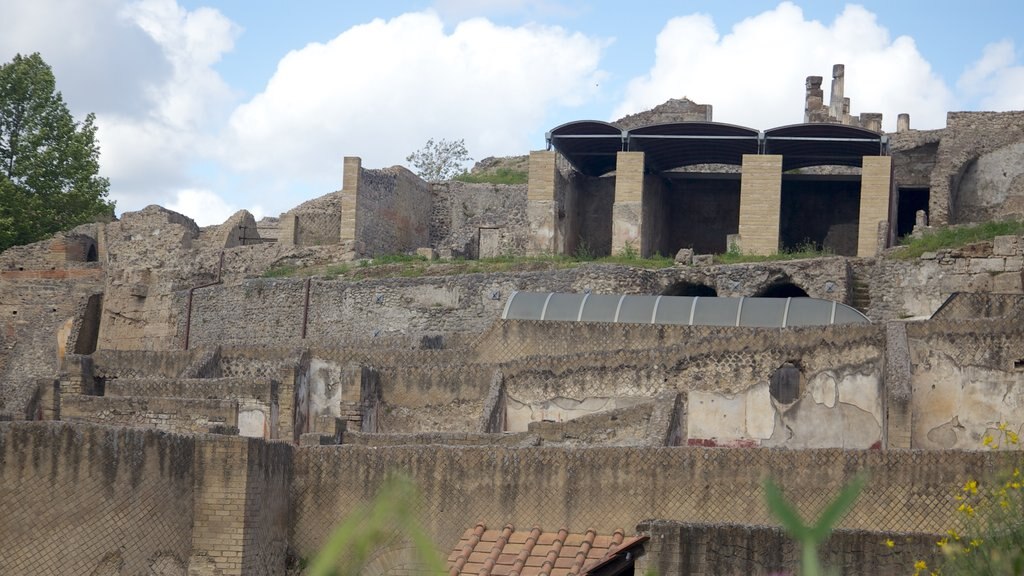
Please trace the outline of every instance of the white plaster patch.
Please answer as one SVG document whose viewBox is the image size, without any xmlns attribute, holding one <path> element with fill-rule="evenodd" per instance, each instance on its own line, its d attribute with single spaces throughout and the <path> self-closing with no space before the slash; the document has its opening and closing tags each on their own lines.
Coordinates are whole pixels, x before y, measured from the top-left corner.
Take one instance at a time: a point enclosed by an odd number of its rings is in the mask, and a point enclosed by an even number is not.
<svg viewBox="0 0 1024 576">
<path fill-rule="evenodd" d="M 314 415 L 328 415 L 340 418 L 340 404 L 342 396 L 342 384 L 339 374 L 343 369 L 335 363 L 313 358 L 310 362 L 309 401 L 310 413 Z"/>
<path fill-rule="evenodd" d="M 238 421 L 239 435 L 244 437 L 265 438 L 269 438 L 268 429 L 266 425 L 266 417 L 263 411 L 259 410 L 240 410 L 238 414 Z"/>
<path fill-rule="evenodd" d="M 647 400 L 643 398 L 621 397 L 588 397 L 581 400 L 559 397 L 547 400 L 529 403 L 522 403 L 510 397 L 506 399 L 506 431 L 517 432 L 527 431 L 530 422 L 548 421 L 563 422 L 584 416 L 616 409 L 631 407 Z"/>
<path fill-rule="evenodd" d="M 836 390 L 836 379 L 834 374 L 829 371 L 825 371 L 818 374 L 808 382 L 808 388 L 811 396 L 815 403 L 824 405 L 829 408 L 833 408 L 836 403 L 836 399 L 837 395 Z"/>
<path fill-rule="evenodd" d="M 770 438 L 773 434 L 775 429 L 776 411 L 771 399 L 769 388 L 769 384 L 765 382 L 750 389 L 744 395 L 746 399 L 746 431 L 750 437 L 764 440 Z"/>
<path fill-rule="evenodd" d="M 425 308 L 435 308 L 454 309 L 458 308 L 462 294 L 461 288 L 455 287 L 429 286 L 421 286 L 411 295 L 414 306 Z"/>
<path fill-rule="evenodd" d="M 882 405 L 880 393 L 880 382 L 877 375 L 851 374 L 843 377 L 838 384 L 838 395 L 840 403 L 851 405 L 871 415 L 879 425 L 882 421 Z"/>
<path fill-rule="evenodd" d="M 690 391 L 688 397 L 688 405 L 687 426 L 688 438 L 729 440 L 749 438 L 746 432 L 746 408 L 747 402 L 746 395 L 726 396 L 710 392 Z"/>
</svg>

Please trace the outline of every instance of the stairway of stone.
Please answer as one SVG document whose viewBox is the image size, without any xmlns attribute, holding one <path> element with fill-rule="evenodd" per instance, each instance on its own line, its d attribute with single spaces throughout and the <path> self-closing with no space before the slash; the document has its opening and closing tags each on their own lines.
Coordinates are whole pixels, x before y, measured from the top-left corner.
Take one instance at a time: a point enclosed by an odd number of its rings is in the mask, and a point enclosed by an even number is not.
<svg viewBox="0 0 1024 576">
<path fill-rule="evenodd" d="M 851 281 L 851 305 L 866 315 L 871 305 L 870 284 L 868 278 L 862 271 L 852 270 Z"/>
</svg>

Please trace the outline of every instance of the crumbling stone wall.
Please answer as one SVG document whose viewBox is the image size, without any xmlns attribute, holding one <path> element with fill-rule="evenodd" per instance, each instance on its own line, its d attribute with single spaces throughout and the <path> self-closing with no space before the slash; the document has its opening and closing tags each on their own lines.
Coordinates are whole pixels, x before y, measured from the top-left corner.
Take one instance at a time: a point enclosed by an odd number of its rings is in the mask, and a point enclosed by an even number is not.
<svg viewBox="0 0 1024 576">
<path fill-rule="evenodd" d="M 472 184 L 455 181 L 434 184 L 429 244 L 424 244 L 444 252 L 449 250 L 452 255 L 473 258 L 480 258 L 481 229 L 496 229 L 498 240 L 495 254 L 482 254 L 488 256 L 525 253 L 529 228 L 526 214 L 527 192 L 525 184 L 512 185 Z"/>
<path fill-rule="evenodd" d="M 375 170 L 362 168 L 356 200 L 356 252 L 368 256 L 403 253 L 430 244 L 430 226 L 433 200 L 431 186 L 403 167 L 397 167 Z"/>
<path fill-rule="evenodd" d="M 1024 141 L 1024 112 L 951 112 L 947 114 L 946 128 L 938 147 L 935 167 L 930 180 L 930 218 L 933 225 L 953 223 L 975 222 L 979 218 L 997 217 L 1019 212 L 1024 180 L 1018 167 L 1019 163 L 1006 160 L 1019 157 L 1019 143 Z M 965 188 L 965 177 L 973 162 L 975 173 L 968 177 Z M 997 206 L 1000 199 L 1007 203 L 1007 213 Z"/>
<path fill-rule="evenodd" d="M 341 240 L 342 192 L 336 191 L 303 203 L 280 216 L 278 234 L 279 241 L 285 244 L 297 246 L 338 245 Z"/>
<path fill-rule="evenodd" d="M 1022 279 L 1024 260 L 1020 236 L 1001 236 L 990 242 L 982 242 L 955 249 L 949 249 L 923 254 L 919 259 L 903 260 L 892 258 L 878 258 L 871 272 L 871 302 L 867 315 L 875 320 L 882 320 L 927 317 L 939 309 L 952 294 L 959 292 L 1010 294 L 1024 294 Z"/>
</svg>

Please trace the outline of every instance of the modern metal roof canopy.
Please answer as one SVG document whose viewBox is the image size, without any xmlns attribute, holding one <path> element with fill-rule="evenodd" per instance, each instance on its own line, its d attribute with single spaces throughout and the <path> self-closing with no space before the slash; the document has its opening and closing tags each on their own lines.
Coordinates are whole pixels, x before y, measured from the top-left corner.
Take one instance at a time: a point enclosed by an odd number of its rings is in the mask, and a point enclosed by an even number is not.
<svg viewBox="0 0 1024 576">
<path fill-rule="evenodd" d="M 574 121 L 557 126 L 547 134 L 548 143 L 561 153 L 579 171 L 590 176 L 599 176 L 616 169 L 617 152 L 624 150 L 625 132 L 618 127 L 606 122 L 596 121 Z"/>
<path fill-rule="evenodd" d="M 869 319 L 854 308 L 834 301 L 812 298 L 749 298 L 654 296 L 516 292 L 509 297 L 502 315 L 503 319 L 690 325 L 730 326 L 783 328 L 788 327 L 870 323 Z"/>
<path fill-rule="evenodd" d="M 610 123 L 598 121 L 575 121 L 560 125 L 547 134 L 548 144 L 560 153 L 581 172 L 590 176 L 600 176 L 616 169 L 616 154 L 620 151 L 643 151 L 647 169 L 654 172 L 664 172 L 676 168 L 701 164 L 718 164 L 741 165 L 743 154 L 766 154 L 783 155 L 783 171 L 817 165 L 862 166 L 862 156 L 879 156 L 888 154 L 888 140 L 885 134 L 862 128 L 840 124 L 812 123 L 790 125 L 767 130 L 763 134 L 752 128 L 716 122 L 685 122 L 650 125 L 625 131 Z"/>
<path fill-rule="evenodd" d="M 662 172 L 676 168 L 701 164 L 722 164 L 741 165 L 743 154 L 757 154 L 759 150 L 759 131 L 736 125 L 711 122 L 681 122 L 646 126 L 631 130 L 626 134 L 629 151 L 644 151 L 646 164 L 654 171 Z"/>
<path fill-rule="evenodd" d="M 862 128 L 840 124 L 818 123 L 804 123 L 775 128 L 765 131 L 763 153 L 783 156 L 783 171 L 818 165 L 841 165 L 861 167 L 863 156 L 881 156 L 887 154 L 888 139 L 885 134 Z"/>
</svg>

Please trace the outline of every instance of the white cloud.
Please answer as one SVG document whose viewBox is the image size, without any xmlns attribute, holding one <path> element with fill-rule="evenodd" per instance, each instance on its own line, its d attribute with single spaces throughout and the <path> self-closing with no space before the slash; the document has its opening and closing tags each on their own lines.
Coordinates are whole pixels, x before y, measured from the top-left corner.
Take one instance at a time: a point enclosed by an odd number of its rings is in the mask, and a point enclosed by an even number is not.
<svg viewBox="0 0 1024 576">
<path fill-rule="evenodd" d="M 648 109 L 670 98 L 687 97 L 700 103 L 713 104 L 715 120 L 764 129 L 803 121 L 805 77 L 817 74 L 824 77 L 823 87 L 827 102 L 833 63 L 846 64 L 845 95 L 851 98 L 851 113 L 883 112 L 885 129 L 893 130 L 898 113 L 909 112 L 915 128 L 943 127 L 946 113 L 953 101 L 952 93 L 919 52 L 910 37 L 891 39 L 887 30 L 878 24 L 875 15 L 860 6 L 850 5 L 829 25 L 805 19 L 801 9 L 786 1 L 774 9 L 739 22 L 727 35 L 720 35 L 709 15 L 693 15 L 670 19 L 657 38 L 655 63 L 648 73 L 629 82 L 623 102 L 615 109 L 614 118 Z"/>
<path fill-rule="evenodd" d="M 1015 46 L 1009 39 L 985 46 L 981 57 L 964 72 L 957 83 L 958 89 L 967 95 L 979 99 L 981 109 L 999 111 L 1024 109 L 1024 65 L 1018 64 Z"/>
<path fill-rule="evenodd" d="M 501 27 L 481 18 L 462 22 L 447 34 L 437 13 L 408 13 L 388 21 L 376 20 L 347 30 L 326 44 L 313 43 L 284 57 L 263 92 L 234 111 L 222 154 L 236 169 L 317 184 L 326 192 L 340 186 L 342 156 L 360 155 L 368 168 L 401 164 L 409 153 L 422 147 L 428 138 L 464 139 L 473 157 L 517 153 L 529 149 L 527 138 L 531 131 L 543 129 L 550 109 L 581 104 L 593 95 L 599 78 L 598 63 L 604 42 L 553 27 Z"/>
<path fill-rule="evenodd" d="M 241 208 L 229 203 L 212 191 L 204 189 L 183 189 L 176 192 L 173 200 L 167 204 L 166 208 L 189 216 L 200 226 L 220 225 Z M 257 221 L 263 217 L 263 211 L 260 206 L 246 207 Z"/>
</svg>

